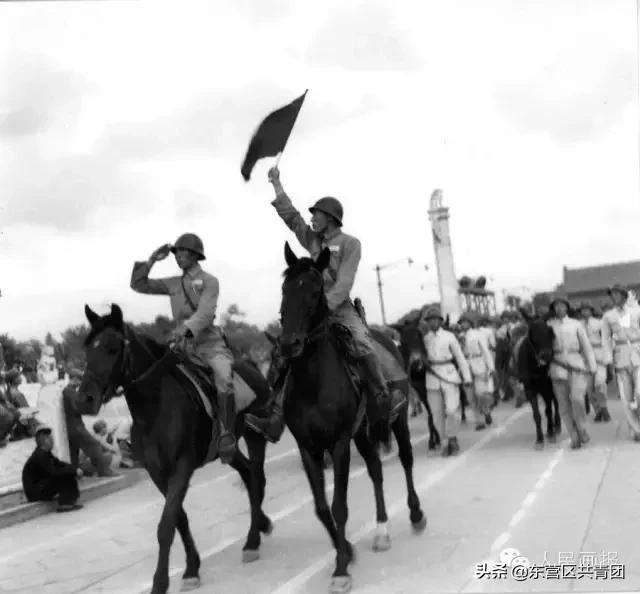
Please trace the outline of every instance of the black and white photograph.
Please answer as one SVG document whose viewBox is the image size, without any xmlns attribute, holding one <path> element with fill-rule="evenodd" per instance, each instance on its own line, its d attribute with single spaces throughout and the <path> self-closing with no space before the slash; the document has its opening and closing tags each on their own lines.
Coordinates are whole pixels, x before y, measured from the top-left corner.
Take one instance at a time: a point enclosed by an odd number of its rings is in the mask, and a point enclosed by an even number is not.
<svg viewBox="0 0 640 594">
<path fill-rule="evenodd" d="M 640 0 L 0 0 L 0 594 L 160 594 L 192 591 L 207 594 L 271 594 L 626 593 L 640 589 Z"/>
</svg>

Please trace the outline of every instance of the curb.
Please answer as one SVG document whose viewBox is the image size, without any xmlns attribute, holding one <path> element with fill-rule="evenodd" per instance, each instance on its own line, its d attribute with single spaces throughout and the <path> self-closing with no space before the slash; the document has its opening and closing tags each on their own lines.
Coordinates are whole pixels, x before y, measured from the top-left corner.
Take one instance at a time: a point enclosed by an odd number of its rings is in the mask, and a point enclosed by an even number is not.
<svg viewBox="0 0 640 594">
<path fill-rule="evenodd" d="M 126 471 L 118 477 L 88 478 L 79 482 L 80 495 L 79 502 L 84 503 L 111 494 L 129 487 L 139 482 L 147 476 L 146 470 L 142 468 L 134 468 Z M 19 497 L 20 503 L 0 512 L 0 530 L 7 527 L 30 520 L 45 514 L 55 512 L 57 504 L 49 501 L 33 502 L 25 502 L 21 486 L 18 492 L 13 490 L 6 494 L 12 497 Z"/>
</svg>

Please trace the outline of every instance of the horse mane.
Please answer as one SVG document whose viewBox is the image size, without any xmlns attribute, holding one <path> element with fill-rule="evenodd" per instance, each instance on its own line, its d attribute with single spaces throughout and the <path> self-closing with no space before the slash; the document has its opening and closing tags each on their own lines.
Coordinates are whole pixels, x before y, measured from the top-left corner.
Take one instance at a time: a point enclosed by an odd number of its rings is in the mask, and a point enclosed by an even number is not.
<svg viewBox="0 0 640 594">
<path fill-rule="evenodd" d="M 404 367 L 404 361 L 400 352 L 398 348 L 391 338 L 382 331 L 372 328 L 371 327 L 370 332 L 377 342 L 381 344 L 396 360 L 400 365 Z"/>
<path fill-rule="evenodd" d="M 149 350 L 153 356 L 159 359 L 165 354 L 168 347 L 165 345 L 158 342 L 148 335 L 136 332 L 131 326 L 126 326 L 129 332 Z M 109 317 L 101 318 L 94 323 L 84 341 L 84 345 L 87 346 L 95 339 L 95 337 L 108 328 L 115 330 L 121 330 L 115 327 L 115 325 L 110 323 Z"/>
</svg>

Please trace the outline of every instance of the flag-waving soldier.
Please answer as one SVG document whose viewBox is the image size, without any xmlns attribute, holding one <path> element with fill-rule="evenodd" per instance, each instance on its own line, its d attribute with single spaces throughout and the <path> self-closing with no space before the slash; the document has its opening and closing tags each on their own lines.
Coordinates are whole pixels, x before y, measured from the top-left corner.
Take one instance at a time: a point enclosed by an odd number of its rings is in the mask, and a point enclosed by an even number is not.
<svg viewBox="0 0 640 594">
<path fill-rule="evenodd" d="M 191 359 L 201 364 L 209 365 L 212 371 L 217 394 L 219 425 L 218 452 L 223 463 L 230 463 L 237 445 L 233 431 L 236 413 L 232 371 L 233 356 L 226 343 L 220 327 L 214 325 L 219 293 L 219 280 L 201 268 L 199 261 L 205 259 L 203 243 L 196 234 L 187 233 L 180 236 L 174 245 L 166 244 L 155 250 L 147 261 L 134 263 L 131 280 L 131 288 L 139 293 L 169 295 L 173 317 L 178 324 L 173 336 L 176 346 Z M 155 262 L 165 259 L 171 251 L 174 255 L 177 264 L 183 272 L 182 276 L 151 280 L 148 276 Z M 217 432 L 214 426 L 214 437 Z"/>
<path fill-rule="evenodd" d="M 386 413 L 391 418 L 407 399 L 398 391 L 389 392 L 380 362 L 375 351 L 371 334 L 352 303 L 350 294 L 361 257 L 361 246 L 359 240 L 342 232 L 343 208 L 339 201 L 332 197 L 321 198 L 309 209 L 312 215 L 311 226 L 307 224 L 286 193 L 280 181 L 278 167 L 269 170 L 269 180 L 277 194 L 272 203 L 280 217 L 295 234 L 302 246 L 309 251 L 312 258 L 316 259 L 327 246 L 331 254 L 330 264 L 324 273 L 324 282 L 327 304 L 334 320 L 349 329 L 353 338 L 352 342 L 355 352 L 351 354 L 360 361 L 370 393 L 382 403 Z M 284 389 L 280 389 L 276 396 L 271 414 L 268 418 L 262 419 L 252 415 L 246 415 L 245 423 L 263 434 L 271 441 L 278 441 L 284 429 L 283 410 Z"/>
</svg>

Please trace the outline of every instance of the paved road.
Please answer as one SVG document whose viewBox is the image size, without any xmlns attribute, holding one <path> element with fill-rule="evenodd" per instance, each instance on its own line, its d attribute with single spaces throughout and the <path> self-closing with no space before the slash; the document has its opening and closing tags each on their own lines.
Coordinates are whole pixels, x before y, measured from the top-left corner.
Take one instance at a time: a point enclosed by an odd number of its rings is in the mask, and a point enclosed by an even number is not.
<svg viewBox="0 0 640 594">
<path fill-rule="evenodd" d="M 348 531 L 358 550 L 358 561 L 352 568 L 353 592 L 382 593 L 532 591 L 623 591 L 640 589 L 640 549 L 637 545 L 640 522 L 640 445 L 629 440 L 618 401 L 610 403 L 614 421 L 605 425 L 590 424 L 591 444 L 578 452 L 570 450 L 566 439 L 535 452 L 530 408 L 515 409 L 503 403 L 497 410 L 493 429 L 475 433 L 470 426 L 461 433 L 462 454 L 452 459 L 426 456 L 424 418 L 411 421 L 416 456 L 415 477 L 429 524 L 423 535 L 413 535 L 408 519 L 403 474 L 395 454 L 385 461 L 385 489 L 390 514 L 391 550 L 380 554 L 371 551 L 374 510 L 372 489 L 359 455 L 353 455 Z M 326 534 L 314 516 L 310 493 L 292 438 L 287 434 L 280 443 L 268 449 L 266 511 L 276 523 L 273 535 L 263 540 L 261 560 L 249 565 L 241 565 L 241 548 L 248 525 L 247 499 L 236 475 L 217 463 L 197 471 L 185 505 L 202 559 L 202 593 L 326 593 L 333 559 Z M 56 593 L 89 592 L 147 592 L 156 560 L 155 530 L 162 499 L 148 480 L 127 490 L 93 502 L 76 514 L 50 515 L 0 531 L 0 591 Z M 624 564 L 625 580 L 587 573 L 580 579 L 551 579 L 552 575 L 534 580 L 476 579 L 476 563 L 497 561 L 501 551 L 515 548 L 533 564 L 570 562 L 569 556 L 588 551 L 608 558 L 606 565 Z M 178 591 L 185 558 L 178 535 L 172 550 L 172 592 Z"/>
</svg>

